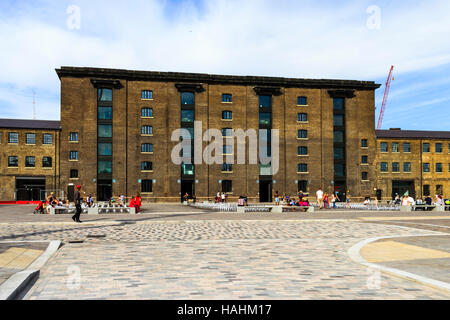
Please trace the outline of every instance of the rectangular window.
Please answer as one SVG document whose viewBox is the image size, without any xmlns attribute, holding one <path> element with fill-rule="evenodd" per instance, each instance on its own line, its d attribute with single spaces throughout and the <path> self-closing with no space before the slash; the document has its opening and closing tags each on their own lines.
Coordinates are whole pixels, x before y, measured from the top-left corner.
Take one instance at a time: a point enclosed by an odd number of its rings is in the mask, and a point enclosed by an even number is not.
<svg viewBox="0 0 450 320">
<path fill-rule="evenodd" d="M 112 125 L 110 124 L 108 125 L 98 125 L 98 137 L 105 138 L 112 138 Z"/>
<path fill-rule="evenodd" d="M 345 151 L 344 148 L 339 147 L 335 147 L 334 150 L 334 159 L 337 160 L 344 160 Z"/>
<path fill-rule="evenodd" d="M 149 100 L 153 99 L 153 92 L 150 90 L 143 90 L 141 93 L 141 99 L 144 100 Z"/>
<path fill-rule="evenodd" d="M 429 153 L 430 151 L 430 144 L 428 143 L 424 143 L 423 146 L 423 152 L 425 153 Z"/>
<path fill-rule="evenodd" d="M 297 105 L 299 105 L 303 106 L 307 105 L 307 97 L 301 96 L 297 98 Z"/>
<path fill-rule="evenodd" d="M 409 162 L 405 162 L 404 165 L 404 172 L 408 172 L 407 173 L 411 172 L 411 163 Z"/>
<path fill-rule="evenodd" d="M 435 152 L 438 153 L 442 153 L 443 150 L 442 143 L 436 143 L 435 148 Z"/>
<path fill-rule="evenodd" d="M 308 131 L 306 130 L 298 130 L 298 138 L 301 139 L 307 139 L 308 137 Z"/>
<path fill-rule="evenodd" d="M 436 171 L 437 173 L 441 173 L 443 172 L 443 168 L 442 163 L 436 163 Z"/>
<path fill-rule="evenodd" d="M 223 165 L 222 163 L 222 172 L 232 172 L 232 164 L 228 164 L 224 163 Z"/>
<path fill-rule="evenodd" d="M 98 161 L 98 174 L 111 174 L 112 172 L 112 161 Z"/>
<path fill-rule="evenodd" d="M 141 171 L 151 171 L 153 170 L 152 166 L 152 162 L 142 162 L 141 165 Z"/>
<path fill-rule="evenodd" d="M 232 193 L 232 181 L 230 180 L 223 180 L 222 183 L 222 192 L 227 193 Z"/>
<path fill-rule="evenodd" d="M 334 98 L 333 101 L 333 109 L 336 111 L 343 111 L 344 109 L 344 98 Z"/>
<path fill-rule="evenodd" d="M 222 119 L 225 120 L 232 120 L 232 112 L 230 111 L 223 111 L 222 114 Z"/>
<path fill-rule="evenodd" d="M 231 155 L 233 152 L 233 146 L 231 145 L 223 145 L 223 154 L 227 155 Z"/>
<path fill-rule="evenodd" d="M 141 152 L 144 153 L 152 153 L 153 151 L 153 146 L 154 145 L 146 143 L 148 144 L 142 144 L 141 147 Z"/>
<path fill-rule="evenodd" d="M 142 180 L 141 187 L 141 192 L 144 193 L 151 193 L 153 192 L 152 187 L 153 181 L 151 180 Z"/>
<path fill-rule="evenodd" d="M 336 163 L 334 164 L 335 172 L 335 176 L 338 177 L 345 177 L 345 166 L 344 164 Z"/>
<path fill-rule="evenodd" d="M 232 101 L 232 95 L 230 94 L 222 94 L 222 102 L 227 103 L 231 103 Z"/>
<path fill-rule="evenodd" d="M 343 143 L 344 141 L 344 131 L 334 131 L 334 143 Z"/>
<path fill-rule="evenodd" d="M 230 128 L 223 128 L 222 131 L 222 136 L 232 136 L 232 129 Z"/>
<path fill-rule="evenodd" d="M 429 191 L 431 190 L 430 185 L 423 185 L 423 195 L 426 196 L 430 196 L 431 192 Z"/>
<path fill-rule="evenodd" d="M 112 102 L 112 89 L 98 89 L 98 101 L 101 102 Z"/>
<path fill-rule="evenodd" d="M 36 166 L 35 161 L 35 157 L 33 156 L 27 156 L 26 159 L 25 166 L 28 167 L 34 167 Z"/>
<path fill-rule="evenodd" d="M 366 139 L 362 139 L 361 142 L 361 147 L 364 148 L 368 148 L 368 140 Z"/>
<path fill-rule="evenodd" d="M 78 142 L 78 133 L 76 132 L 71 132 L 69 137 L 69 141 L 72 142 Z"/>
<path fill-rule="evenodd" d="M 298 164 L 298 172 L 300 173 L 304 173 L 308 172 L 308 165 L 306 164 Z"/>
<path fill-rule="evenodd" d="M 105 107 L 101 106 L 99 107 L 98 108 L 98 119 L 101 120 L 112 120 L 112 107 Z"/>
<path fill-rule="evenodd" d="M 305 113 L 298 113 L 297 116 L 297 121 L 300 122 L 307 122 L 308 120 L 308 115 Z"/>
<path fill-rule="evenodd" d="M 430 164 L 428 163 L 424 163 L 423 166 L 423 172 L 428 173 L 430 172 Z"/>
<path fill-rule="evenodd" d="M 35 145 L 36 143 L 36 135 L 33 133 L 27 133 L 26 136 L 26 144 L 29 145 Z"/>
<path fill-rule="evenodd" d="M 18 157 L 16 156 L 9 156 L 8 159 L 8 167 L 18 167 Z"/>
<path fill-rule="evenodd" d="M 381 162 L 380 165 L 380 171 L 383 172 L 388 172 L 388 163 L 386 162 Z"/>
<path fill-rule="evenodd" d="M 76 161 L 74 160 L 78 160 L 78 151 L 70 151 L 69 160 Z"/>
<path fill-rule="evenodd" d="M 344 115 L 340 114 L 334 114 L 333 119 L 334 126 L 344 126 Z"/>
<path fill-rule="evenodd" d="M 78 170 L 75 169 L 71 169 L 70 172 L 70 179 L 77 179 L 78 177 Z"/>
<path fill-rule="evenodd" d="M 46 145 L 52 145 L 53 143 L 53 135 L 51 134 L 43 134 L 43 144 Z"/>
<path fill-rule="evenodd" d="M 362 158 L 361 163 L 364 164 L 368 164 L 368 156 L 362 156 Z"/>
<path fill-rule="evenodd" d="M 264 95 L 260 95 L 259 98 L 259 107 L 264 108 L 269 108 L 271 107 L 272 97 L 270 96 Z"/>
<path fill-rule="evenodd" d="M 385 142 L 381 142 L 380 145 L 380 152 L 384 152 L 384 153 L 388 152 L 388 144 Z"/>
<path fill-rule="evenodd" d="M 400 172 L 400 167 L 398 162 L 393 162 L 392 165 L 392 172 Z"/>
<path fill-rule="evenodd" d="M 405 153 L 409 153 L 411 152 L 411 148 L 410 143 L 404 143 L 403 146 L 403 150 Z"/>
<path fill-rule="evenodd" d="M 45 168 L 52 168 L 52 158 L 50 157 L 43 157 L 43 162 L 42 167 Z"/>
<path fill-rule="evenodd" d="M 299 156 L 304 155 L 308 155 L 308 148 L 304 146 L 299 146 L 298 149 L 298 154 Z"/>
<path fill-rule="evenodd" d="M 184 164 L 184 162 L 181 166 L 182 170 L 182 175 L 194 175 L 195 173 L 194 169 L 194 165 L 192 164 Z"/>
<path fill-rule="evenodd" d="M 181 104 L 184 105 L 194 105 L 195 103 L 195 97 L 194 93 L 190 92 L 182 92 L 181 95 Z"/>
<path fill-rule="evenodd" d="M 151 108 L 142 108 L 141 111 L 141 117 L 144 117 L 148 118 L 153 117 L 153 109 Z"/>
<path fill-rule="evenodd" d="M 271 125 L 271 113 L 267 112 L 260 112 L 259 115 L 259 124 L 262 125 Z"/>
<path fill-rule="evenodd" d="M 362 180 L 364 181 L 368 181 L 368 173 L 366 172 L 362 172 Z"/>
<path fill-rule="evenodd" d="M 194 122 L 194 110 L 181 110 L 181 122 L 185 122 L 190 123 Z"/>
<path fill-rule="evenodd" d="M 443 195 L 444 190 L 443 189 L 443 185 L 436 185 L 436 194 L 439 195 Z"/>
<path fill-rule="evenodd" d="M 392 145 L 392 152 L 394 153 L 398 153 L 399 151 L 399 143 L 397 142 L 393 142 Z"/>
<path fill-rule="evenodd" d="M 153 135 L 153 131 L 152 126 L 142 126 L 141 130 L 141 134 L 144 135 Z"/>
<path fill-rule="evenodd" d="M 112 143 L 98 143 L 98 155 L 101 156 L 112 156 Z"/>
<path fill-rule="evenodd" d="M 8 143 L 13 144 L 18 144 L 19 142 L 19 134 L 17 133 L 9 133 L 8 136 Z"/>
</svg>

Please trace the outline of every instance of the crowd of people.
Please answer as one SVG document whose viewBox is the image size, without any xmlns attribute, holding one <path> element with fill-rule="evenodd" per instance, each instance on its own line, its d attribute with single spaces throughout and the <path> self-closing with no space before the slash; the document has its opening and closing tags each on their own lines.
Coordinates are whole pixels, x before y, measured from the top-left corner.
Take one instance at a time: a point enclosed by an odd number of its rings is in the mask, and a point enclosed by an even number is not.
<svg viewBox="0 0 450 320">
<path fill-rule="evenodd" d="M 298 206 L 302 207 L 304 206 L 309 207 L 310 205 L 309 201 L 306 198 L 306 194 L 305 196 L 302 192 L 298 192 L 296 196 L 293 197 L 286 194 L 285 194 L 281 196 L 277 190 L 275 193 L 275 203 L 278 207 L 278 205 L 285 206 Z"/>
</svg>

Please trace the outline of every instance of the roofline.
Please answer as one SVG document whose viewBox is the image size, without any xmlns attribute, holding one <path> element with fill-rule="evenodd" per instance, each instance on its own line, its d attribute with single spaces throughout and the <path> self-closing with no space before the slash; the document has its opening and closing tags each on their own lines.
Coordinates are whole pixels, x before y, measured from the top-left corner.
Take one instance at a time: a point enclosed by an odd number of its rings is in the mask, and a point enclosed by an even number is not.
<svg viewBox="0 0 450 320">
<path fill-rule="evenodd" d="M 61 121 L 55 120 L 45 120 L 23 119 L 16 119 L 0 118 L 0 128 L 3 129 L 13 129 L 28 130 L 26 129 L 35 130 L 44 130 L 61 131 Z M 38 127 L 37 128 L 36 123 L 41 123 L 54 124 L 58 126 L 58 128 L 48 126 L 44 127 Z M 30 125 L 25 126 L 21 126 L 17 125 L 18 120 L 19 121 L 23 123 L 25 122 Z M 11 124 L 9 125 L 1 125 L 2 121 L 7 121 Z"/>
<path fill-rule="evenodd" d="M 59 69 L 54 69 L 60 79 L 63 77 L 96 77 L 112 79 L 119 79 L 135 81 L 154 81 L 177 82 L 186 82 L 190 83 L 197 82 L 212 84 L 252 85 L 261 85 L 287 87 L 318 88 L 335 89 L 377 90 L 381 85 L 371 81 L 343 80 L 317 79 L 288 78 L 278 77 L 248 76 L 220 75 L 196 73 L 165 72 L 143 71 L 117 69 L 63 66 Z"/>
<path fill-rule="evenodd" d="M 430 139 L 450 140 L 450 131 L 441 131 L 409 130 L 375 130 L 376 138 L 379 139 Z M 405 135 L 403 136 L 398 136 L 394 134 L 399 132 Z M 391 135 L 388 134 L 391 133 Z"/>
</svg>

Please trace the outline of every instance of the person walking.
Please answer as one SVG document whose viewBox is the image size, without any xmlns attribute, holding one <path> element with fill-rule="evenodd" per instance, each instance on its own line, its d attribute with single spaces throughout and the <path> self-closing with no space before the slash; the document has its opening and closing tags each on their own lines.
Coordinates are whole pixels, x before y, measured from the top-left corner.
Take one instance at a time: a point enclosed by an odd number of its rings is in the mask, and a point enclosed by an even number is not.
<svg viewBox="0 0 450 320">
<path fill-rule="evenodd" d="M 324 205 L 325 209 L 330 209 L 330 204 L 328 192 L 325 192 L 324 195 Z"/>
<path fill-rule="evenodd" d="M 136 213 L 137 215 L 140 211 L 140 207 L 142 206 L 141 200 L 142 202 L 142 199 L 139 193 L 138 192 L 135 198 L 135 203 Z"/>
<path fill-rule="evenodd" d="M 76 188 L 78 189 L 74 192 L 74 199 L 76 210 L 76 212 L 72 219 L 73 220 L 78 223 L 82 223 L 82 221 L 80 221 L 80 216 L 82 211 L 81 206 L 81 202 L 82 200 L 80 192 L 81 188 L 81 187 L 79 184 Z"/>
<path fill-rule="evenodd" d="M 323 195 L 324 195 L 322 190 L 320 187 L 319 189 L 316 193 L 317 202 L 320 210 L 321 208 L 322 210 L 323 204 Z"/>
<path fill-rule="evenodd" d="M 226 202 L 226 196 L 224 192 L 222 192 L 221 197 L 221 202 L 224 203 Z"/>
</svg>

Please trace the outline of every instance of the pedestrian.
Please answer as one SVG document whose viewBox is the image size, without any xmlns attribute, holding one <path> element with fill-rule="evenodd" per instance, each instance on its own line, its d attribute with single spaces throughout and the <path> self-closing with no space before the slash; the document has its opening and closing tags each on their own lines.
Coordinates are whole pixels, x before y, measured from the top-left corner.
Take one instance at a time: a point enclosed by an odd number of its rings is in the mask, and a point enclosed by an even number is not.
<svg viewBox="0 0 450 320">
<path fill-rule="evenodd" d="M 333 205 L 333 209 L 337 208 L 336 207 L 336 197 L 334 193 L 333 192 L 331 199 L 331 201 Z"/>
<path fill-rule="evenodd" d="M 320 187 L 319 189 L 316 193 L 317 202 L 320 210 L 321 208 L 322 210 L 323 204 L 323 195 L 324 195 L 322 190 Z"/>
<path fill-rule="evenodd" d="M 280 203 L 280 200 L 278 191 L 276 191 L 275 194 L 275 200 L 277 207 Z"/>
<path fill-rule="evenodd" d="M 80 184 L 79 186 L 78 184 L 76 188 L 77 189 L 74 193 L 74 199 L 76 210 L 76 212 L 72 219 L 73 220 L 78 223 L 82 223 L 82 221 L 80 221 L 80 216 L 82 211 L 81 206 L 81 202 L 82 200 L 80 192 L 81 188 Z"/>
<path fill-rule="evenodd" d="M 325 209 L 329 209 L 330 207 L 329 196 L 327 192 L 325 192 L 324 195 L 324 207 Z"/>
<path fill-rule="evenodd" d="M 136 202 L 135 203 L 135 199 L 133 196 L 130 201 L 129 207 L 131 208 L 135 208 Z"/>
<path fill-rule="evenodd" d="M 351 202 L 349 190 L 347 190 L 346 199 L 346 207 L 349 208 L 350 208 L 350 202 Z"/>
<path fill-rule="evenodd" d="M 224 192 L 222 192 L 221 197 L 221 202 L 224 203 L 226 202 L 226 196 Z"/>
<path fill-rule="evenodd" d="M 141 212 L 140 211 L 140 209 L 142 205 L 142 198 L 138 192 L 135 199 L 136 214 L 137 213 Z"/>
</svg>

